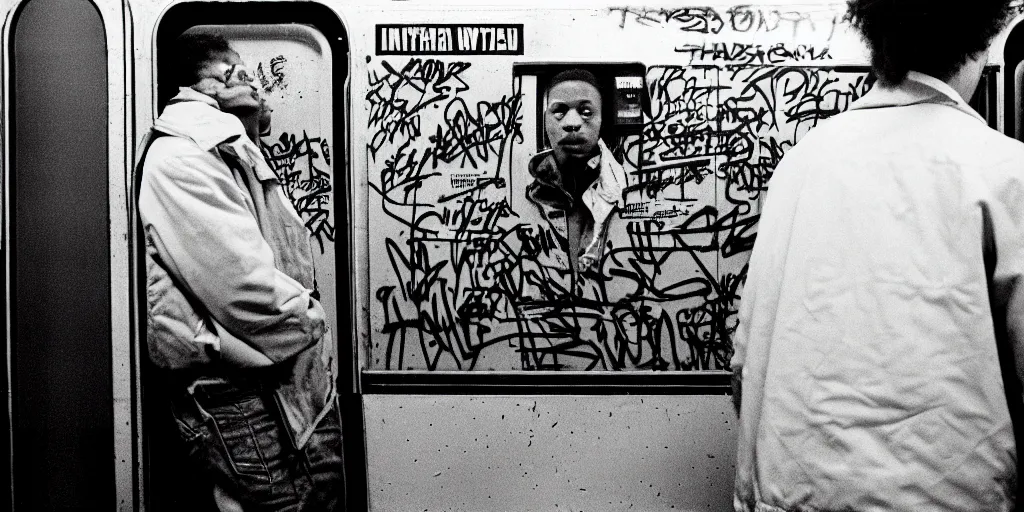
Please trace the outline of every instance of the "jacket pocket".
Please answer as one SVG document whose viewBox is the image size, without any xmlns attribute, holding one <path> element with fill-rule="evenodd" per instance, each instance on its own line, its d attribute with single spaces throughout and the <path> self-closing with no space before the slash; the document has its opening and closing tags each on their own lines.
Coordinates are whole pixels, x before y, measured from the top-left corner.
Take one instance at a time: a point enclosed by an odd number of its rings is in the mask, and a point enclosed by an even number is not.
<svg viewBox="0 0 1024 512">
<path fill-rule="evenodd" d="M 147 336 L 148 356 L 153 363 L 162 368 L 174 369 L 193 368 L 206 365 L 212 361 L 210 353 L 216 350 L 217 336 L 207 328 L 203 319 L 185 295 L 175 284 L 165 269 L 147 255 L 147 300 L 148 304 L 147 325 Z"/>
</svg>

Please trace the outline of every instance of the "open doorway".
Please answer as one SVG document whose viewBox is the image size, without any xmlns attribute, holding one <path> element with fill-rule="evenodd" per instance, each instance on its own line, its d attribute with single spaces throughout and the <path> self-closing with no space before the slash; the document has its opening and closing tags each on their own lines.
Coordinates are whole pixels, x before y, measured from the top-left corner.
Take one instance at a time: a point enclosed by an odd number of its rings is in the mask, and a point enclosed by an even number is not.
<svg viewBox="0 0 1024 512">
<path fill-rule="evenodd" d="M 347 137 L 345 91 L 349 67 L 347 33 L 334 11 L 316 3 L 188 3 L 177 4 L 166 11 L 155 30 L 156 118 L 177 90 L 160 63 L 169 61 L 173 40 L 185 30 L 201 25 L 221 32 L 255 74 L 255 84 L 275 110 L 272 131 L 262 138 L 260 147 L 310 234 L 316 270 L 316 288 L 326 312 L 338 353 L 338 387 L 343 418 L 349 509 L 365 508 L 361 405 L 353 385 L 355 362 L 350 310 L 352 299 L 349 254 L 348 183 L 345 154 Z M 145 506 L 151 510 L 210 509 L 210 494 L 187 481 L 189 473 L 181 470 L 184 463 L 159 370 L 148 365 L 144 356 L 141 369 Z M 140 337 L 145 338 L 145 296 L 138 298 Z M 140 274 L 138 290 L 145 290 L 145 276 Z"/>
</svg>

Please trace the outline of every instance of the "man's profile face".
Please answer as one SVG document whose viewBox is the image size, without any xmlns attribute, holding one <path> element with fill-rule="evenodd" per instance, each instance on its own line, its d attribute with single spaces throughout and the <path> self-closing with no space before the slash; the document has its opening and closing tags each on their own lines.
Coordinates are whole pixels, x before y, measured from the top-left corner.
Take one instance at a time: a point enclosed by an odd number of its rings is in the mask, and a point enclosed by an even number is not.
<svg viewBox="0 0 1024 512">
<path fill-rule="evenodd" d="M 583 81 L 569 80 L 557 84 L 548 90 L 545 112 L 545 131 L 557 162 L 563 164 L 568 161 L 585 159 L 594 155 L 597 149 L 601 125 L 601 117 L 602 105 L 600 93 L 593 85 Z"/>
<path fill-rule="evenodd" d="M 203 64 L 198 73 L 199 80 L 192 88 L 215 99 L 222 110 L 240 116 L 247 116 L 259 112 L 261 128 L 270 124 L 270 109 L 260 97 L 254 84 L 254 76 L 250 73 L 237 53 L 229 52 L 217 56 Z"/>
</svg>

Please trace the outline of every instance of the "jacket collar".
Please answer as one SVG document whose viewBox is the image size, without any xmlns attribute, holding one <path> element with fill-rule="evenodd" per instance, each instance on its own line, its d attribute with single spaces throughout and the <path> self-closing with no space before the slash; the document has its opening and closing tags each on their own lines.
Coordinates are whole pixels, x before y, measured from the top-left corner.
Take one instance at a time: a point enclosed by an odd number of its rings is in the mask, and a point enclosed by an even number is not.
<svg viewBox="0 0 1024 512">
<path fill-rule="evenodd" d="M 552 150 L 546 150 L 532 157 L 528 166 L 529 171 L 534 180 L 527 190 L 528 197 L 531 201 L 561 208 L 571 208 L 572 196 L 565 187 L 561 171 L 558 167 Z M 622 191 L 626 183 L 624 170 L 615 160 L 610 150 L 603 141 L 599 140 L 599 153 L 586 162 L 589 168 L 601 168 L 598 177 L 591 189 L 605 202 L 618 206 L 622 204 Z M 585 192 L 584 196 L 590 195 Z"/>
<path fill-rule="evenodd" d="M 885 86 L 878 84 L 866 94 L 851 105 L 850 110 L 858 110 L 905 106 L 929 103 L 949 106 L 957 109 L 984 123 L 984 119 L 951 87 L 943 81 L 920 72 L 910 71 L 903 82 L 893 87 Z"/>
<path fill-rule="evenodd" d="M 590 269 L 600 258 L 608 224 L 614 211 L 623 206 L 622 194 L 627 182 L 624 169 L 616 160 L 603 141 L 599 141 L 600 152 L 588 161 L 587 165 L 593 168 L 600 168 L 598 179 L 582 193 L 581 202 L 590 212 L 594 222 L 594 226 L 590 241 L 580 241 L 586 244 L 582 254 L 579 258 L 579 269 L 584 270 Z M 529 171 L 535 179 L 526 189 L 527 199 L 538 206 L 544 219 L 551 224 L 565 236 L 564 210 L 573 208 L 572 197 L 564 188 L 561 172 L 558 168 L 552 151 L 546 151 L 534 156 L 530 161 Z M 555 220 L 555 211 L 560 211 L 557 217 L 560 221 Z"/>
<path fill-rule="evenodd" d="M 177 95 L 172 98 L 160 116 L 154 123 L 154 131 L 169 135 L 190 139 L 204 151 L 210 151 L 215 148 L 230 155 L 237 160 L 249 166 L 260 181 L 277 180 L 277 176 L 268 165 L 258 147 L 248 137 L 240 120 L 233 115 L 221 111 L 217 103 L 213 98 L 187 87 L 180 87 Z"/>
<path fill-rule="evenodd" d="M 244 127 L 238 118 L 221 110 L 213 98 L 187 87 L 180 87 L 177 95 L 172 98 L 160 116 L 154 123 L 154 130 L 166 134 L 190 139 L 206 152 L 225 142 L 231 142 L 240 138 L 247 138 Z"/>
</svg>

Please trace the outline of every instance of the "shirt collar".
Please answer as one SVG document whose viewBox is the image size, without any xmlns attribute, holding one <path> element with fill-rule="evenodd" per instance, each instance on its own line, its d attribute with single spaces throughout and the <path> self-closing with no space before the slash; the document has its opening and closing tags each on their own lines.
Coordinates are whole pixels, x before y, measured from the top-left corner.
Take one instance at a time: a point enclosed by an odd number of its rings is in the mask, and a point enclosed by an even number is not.
<svg viewBox="0 0 1024 512">
<path fill-rule="evenodd" d="M 962 96 L 946 82 L 927 74 L 911 70 L 908 73 L 906 79 L 929 86 L 951 99 L 960 103 L 967 104 Z"/>
<path fill-rule="evenodd" d="M 953 107 L 984 123 L 985 121 L 953 88 L 943 81 L 923 73 L 910 71 L 903 82 L 891 87 L 878 84 L 866 94 L 851 105 L 850 110 L 856 110 L 905 106 L 928 103 L 939 104 Z"/>
</svg>

